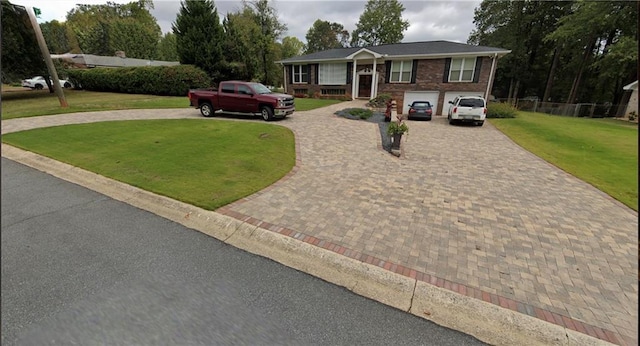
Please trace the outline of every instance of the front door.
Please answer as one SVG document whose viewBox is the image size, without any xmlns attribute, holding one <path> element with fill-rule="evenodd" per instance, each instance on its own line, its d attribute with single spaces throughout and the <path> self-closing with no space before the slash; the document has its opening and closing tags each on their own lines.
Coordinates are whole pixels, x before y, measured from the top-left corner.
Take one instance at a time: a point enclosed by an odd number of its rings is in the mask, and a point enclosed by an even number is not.
<svg viewBox="0 0 640 346">
<path fill-rule="evenodd" d="M 372 75 L 360 75 L 359 77 L 358 90 L 358 97 L 366 98 L 370 98 L 371 94 L 371 89 Z"/>
</svg>

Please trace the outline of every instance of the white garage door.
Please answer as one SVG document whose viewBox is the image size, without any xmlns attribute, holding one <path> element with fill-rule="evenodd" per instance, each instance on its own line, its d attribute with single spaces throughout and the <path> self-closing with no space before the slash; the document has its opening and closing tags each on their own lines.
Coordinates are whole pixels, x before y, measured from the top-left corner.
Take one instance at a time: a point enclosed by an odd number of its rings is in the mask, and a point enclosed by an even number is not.
<svg viewBox="0 0 640 346">
<path fill-rule="evenodd" d="M 439 91 L 406 91 L 404 95 L 404 101 L 402 107 L 403 114 L 407 114 L 409 107 L 407 106 L 411 104 L 415 101 L 428 101 L 431 103 L 434 114 L 437 110 L 437 107 L 439 95 Z"/>
<path fill-rule="evenodd" d="M 462 91 L 458 92 L 455 91 L 451 92 L 446 92 L 444 98 L 444 102 L 442 110 L 442 114 L 444 115 L 448 115 L 449 105 L 450 107 L 449 101 L 453 101 L 457 96 L 477 96 L 484 97 L 484 93 L 482 92 L 474 92 Z"/>
</svg>

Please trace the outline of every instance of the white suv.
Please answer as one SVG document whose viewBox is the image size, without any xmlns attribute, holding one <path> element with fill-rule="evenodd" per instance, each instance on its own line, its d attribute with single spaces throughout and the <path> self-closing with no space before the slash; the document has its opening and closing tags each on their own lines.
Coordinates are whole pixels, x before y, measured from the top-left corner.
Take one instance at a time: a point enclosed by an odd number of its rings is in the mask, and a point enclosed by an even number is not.
<svg viewBox="0 0 640 346">
<path fill-rule="evenodd" d="M 450 124 L 457 122 L 470 122 L 480 126 L 483 126 L 487 111 L 485 98 L 477 96 L 458 96 L 453 101 L 449 101 L 448 120 Z"/>
</svg>

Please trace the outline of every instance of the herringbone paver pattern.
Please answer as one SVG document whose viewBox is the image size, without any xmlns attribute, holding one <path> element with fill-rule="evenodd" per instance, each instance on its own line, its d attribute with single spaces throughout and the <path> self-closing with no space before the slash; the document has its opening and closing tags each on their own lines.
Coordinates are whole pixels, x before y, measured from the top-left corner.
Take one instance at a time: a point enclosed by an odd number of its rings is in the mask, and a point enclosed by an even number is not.
<svg viewBox="0 0 640 346">
<path fill-rule="evenodd" d="M 468 289 L 508 300 L 494 303 L 506 306 L 519 302 L 537 309 L 528 313 L 552 321 L 563 316 L 620 334 L 629 343 L 637 343 L 638 299 L 637 214 L 598 190 L 523 150 L 488 123 L 484 127 L 450 126 L 440 116 L 429 122 L 410 121 L 403 156 L 398 159 L 381 150 L 377 125 L 339 118 L 333 115 L 336 110 L 362 105 L 360 100 L 306 112 L 299 112 L 277 124 L 291 128 L 296 134 L 298 162 L 295 172 L 266 190 L 224 209 L 362 253 L 379 260 L 427 274 L 435 283 L 436 277 Z M 59 124 L 105 120 L 200 117 L 195 109 L 144 110 L 73 114 L 2 121 L 2 133 Z M 525 310 L 521 304 L 511 309 Z M 581 331 L 581 324 L 572 329 Z"/>
</svg>

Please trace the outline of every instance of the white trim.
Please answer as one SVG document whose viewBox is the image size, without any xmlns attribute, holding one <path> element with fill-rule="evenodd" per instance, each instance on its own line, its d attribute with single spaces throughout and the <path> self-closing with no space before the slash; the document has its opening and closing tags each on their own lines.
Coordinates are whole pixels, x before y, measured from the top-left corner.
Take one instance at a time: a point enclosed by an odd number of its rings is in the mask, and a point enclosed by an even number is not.
<svg viewBox="0 0 640 346">
<path fill-rule="evenodd" d="M 624 86 L 623 89 L 624 90 L 636 90 L 637 88 L 638 80 L 636 80 L 636 81 Z"/>
<path fill-rule="evenodd" d="M 490 97 L 490 91 L 491 93 L 490 87 L 492 86 L 493 82 L 494 74 L 498 57 L 497 58 L 497 54 L 496 53 L 492 59 L 492 64 L 488 81 L 487 82 L 487 87 L 485 95 L 485 101 L 488 101 Z"/>
<path fill-rule="evenodd" d="M 368 69 L 363 69 L 357 72 L 356 74 L 357 76 L 356 81 L 357 81 L 355 90 L 356 94 L 355 93 L 356 97 L 360 97 L 359 95 L 359 91 L 360 77 L 364 75 L 371 75 L 372 77 L 372 84 L 373 86 L 373 82 L 374 70 L 369 69 L 367 68 Z M 371 87 L 369 98 L 371 99 L 371 95 L 373 94 L 373 87 Z"/>
<path fill-rule="evenodd" d="M 425 54 L 409 55 L 381 55 L 378 57 L 383 57 L 388 60 L 429 59 L 456 57 L 472 57 L 476 56 L 478 57 L 483 56 L 490 57 L 496 55 L 501 57 L 512 52 L 509 50 L 504 50 L 506 51 L 480 52 L 450 53 Z M 276 61 L 276 63 L 291 64 L 318 62 L 329 62 L 333 61 L 338 62 L 353 60 L 346 57 L 341 58 L 321 59 L 309 59 L 285 61 Z"/>
<path fill-rule="evenodd" d="M 352 82 L 351 80 L 352 88 L 352 100 L 355 100 L 357 96 L 356 91 L 356 81 L 357 77 L 356 73 L 357 63 L 357 59 L 354 59 L 352 65 L 353 65 L 352 70 Z"/>
<path fill-rule="evenodd" d="M 377 59 L 373 59 L 373 69 L 371 86 L 370 99 L 376 98 L 377 94 Z"/>
<path fill-rule="evenodd" d="M 286 95 L 287 91 L 287 84 L 288 86 L 287 79 L 287 75 L 286 71 L 287 69 L 285 65 L 282 65 L 283 69 L 283 84 L 284 92 Z"/>
<path fill-rule="evenodd" d="M 370 50 L 365 48 L 363 48 L 359 50 L 344 58 L 347 59 L 354 59 L 354 57 L 361 53 L 367 53 L 371 54 L 374 58 L 379 58 L 383 56 L 383 55 Z"/>
</svg>

